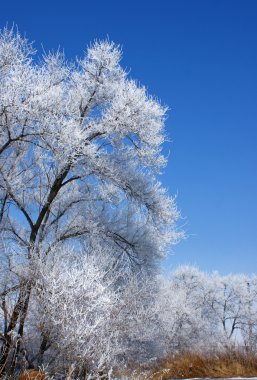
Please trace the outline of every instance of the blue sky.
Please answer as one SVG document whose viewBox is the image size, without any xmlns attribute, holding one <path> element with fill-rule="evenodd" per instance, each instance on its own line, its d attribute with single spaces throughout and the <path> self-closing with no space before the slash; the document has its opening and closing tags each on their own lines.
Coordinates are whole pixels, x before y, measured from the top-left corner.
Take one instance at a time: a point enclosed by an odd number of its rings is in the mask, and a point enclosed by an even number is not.
<svg viewBox="0 0 257 380">
<path fill-rule="evenodd" d="M 40 51 L 42 44 L 45 50 L 63 48 L 69 58 L 81 55 L 86 46 L 95 39 L 108 38 L 123 46 L 123 58 L 122 63 L 139 82 L 146 85 L 149 91 L 170 107 L 167 130 L 172 142 L 164 150 L 169 154 L 169 163 L 161 179 L 172 195 L 177 195 L 177 202 L 183 217 L 180 223 L 187 233 L 187 239 L 173 249 L 173 254 L 165 262 L 165 267 L 173 267 L 179 264 L 193 264 L 204 270 L 218 270 L 222 273 L 235 272 L 253 273 L 257 270 L 257 62 L 257 1 L 253 0 L 136 0 L 124 1 L 116 0 L 74 1 L 56 0 L 12 0 L 1 3 L 0 26 L 15 23 L 28 38 L 35 41 L 35 45 Z"/>
</svg>

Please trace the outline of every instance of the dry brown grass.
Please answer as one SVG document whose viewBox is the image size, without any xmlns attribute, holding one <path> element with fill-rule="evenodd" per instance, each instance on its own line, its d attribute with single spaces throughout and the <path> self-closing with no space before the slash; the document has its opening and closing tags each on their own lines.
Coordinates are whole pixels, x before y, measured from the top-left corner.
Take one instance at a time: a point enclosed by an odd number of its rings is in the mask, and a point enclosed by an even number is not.
<svg viewBox="0 0 257 380">
<path fill-rule="evenodd" d="M 18 380 L 46 380 L 46 377 L 44 373 L 40 371 L 34 370 L 26 370 L 28 371 L 24 371 L 18 378 Z"/>
<path fill-rule="evenodd" d="M 253 354 L 248 354 L 236 351 L 231 351 L 226 353 L 214 355 L 206 355 L 197 353 L 195 354 L 189 353 L 169 356 L 160 362 L 156 368 L 152 371 L 151 380 L 164 380 L 172 378 L 183 378 L 206 377 L 219 378 L 234 377 L 238 376 L 245 377 L 257 376 L 257 356 Z"/>
</svg>

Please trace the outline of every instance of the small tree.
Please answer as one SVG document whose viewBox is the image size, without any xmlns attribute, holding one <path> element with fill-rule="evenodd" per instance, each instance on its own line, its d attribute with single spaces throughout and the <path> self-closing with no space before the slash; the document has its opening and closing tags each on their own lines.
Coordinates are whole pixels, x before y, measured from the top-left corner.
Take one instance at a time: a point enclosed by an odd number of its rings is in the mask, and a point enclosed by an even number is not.
<svg viewBox="0 0 257 380">
<path fill-rule="evenodd" d="M 5 29 L 0 36 L 0 222 L 1 244 L 1 323 L 2 355 L 0 365 L 3 371 L 21 352 L 20 344 L 16 345 L 15 354 L 12 348 L 12 336 L 19 336 L 19 342 L 23 339 L 27 316 L 30 311 L 30 301 L 36 285 L 35 273 L 42 272 L 48 257 L 62 251 L 68 265 L 73 266 L 68 252 L 75 252 L 78 257 L 85 252 L 90 255 L 102 254 L 99 246 L 110 253 L 110 265 L 117 267 L 122 266 L 125 272 L 135 271 L 139 266 L 147 271 L 154 269 L 158 259 L 164 255 L 168 244 L 176 243 L 180 236 L 173 228 L 178 216 L 174 200 L 169 197 L 156 178 L 166 161 L 159 151 L 164 140 L 164 124 L 166 109 L 146 93 L 146 89 L 127 77 L 126 73 L 119 64 L 121 53 L 118 47 L 109 42 L 97 42 L 87 49 L 84 57 L 69 64 L 60 52 L 43 56 L 41 61 L 33 60 L 34 49 L 30 43 L 12 30 Z M 45 335 L 41 340 L 44 347 L 48 346 Z"/>
<path fill-rule="evenodd" d="M 47 260 L 46 264 L 37 266 L 37 279 L 35 287 L 36 296 L 31 298 L 32 310 L 28 318 L 28 326 L 25 331 L 26 341 L 30 339 L 32 344 L 30 344 L 31 357 L 40 351 L 40 355 L 36 355 L 37 365 L 48 363 L 54 359 L 54 363 L 51 367 L 58 368 L 58 372 L 72 369 L 79 372 L 85 369 L 89 371 L 106 366 L 115 368 L 118 364 L 126 365 L 131 362 L 138 365 L 140 361 L 148 359 L 157 352 L 158 344 L 153 344 L 153 340 L 158 339 L 157 320 L 155 305 L 155 296 L 158 288 L 153 284 L 154 279 L 150 281 L 149 276 L 138 273 L 124 275 L 125 268 L 110 268 L 106 260 L 110 261 L 109 256 L 81 256 L 79 259 L 73 250 L 65 253 L 59 252 Z M 72 267 L 67 266 L 67 255 L 74 260 Z M 35 337 L 40 336 L 46 337 L 38 348 L 40 340 Z M 50 347 L 43 362 L 44 349 Z M 35 309 L 39 316 L 35 319 Z M 65 363 L 65 368 L 61 368 L 61 363 Z"/>
<path fill-rule="evenodd" d="M 160 295 L 157 300 L 159 318 L 161 322 L 162 330 L 162 339 L 165 343 L 165 349 L 169 352 L 186 352 L 207 349 L 206 338 L 208 336 L 208 347 L 211 347 L 213 342 L 217 344 L 215 330 L 212 330 L 211 321 L 207 312 L 206 314 L 205 295 L 207 294 L 208 282 L 206 276 L 194 267 L 186 266 L 181 266 L 172 273 L 170 279 L 163 278 L 160 285 Z"/>
</svg>

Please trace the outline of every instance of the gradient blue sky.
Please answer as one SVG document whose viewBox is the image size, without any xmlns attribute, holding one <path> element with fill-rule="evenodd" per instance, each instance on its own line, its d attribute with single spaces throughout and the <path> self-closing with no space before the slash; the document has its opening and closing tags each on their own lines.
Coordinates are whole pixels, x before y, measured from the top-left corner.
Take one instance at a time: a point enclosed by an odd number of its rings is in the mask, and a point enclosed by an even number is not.
<svg viewBox="0 0 257 380">
<path fill-rule="evenodd" d="M 173 249 L 173 254 L 165 262 L 165 267 L 173 267 L 179 264 L 193 264 L 204 270 L 218 270 L 222 273 L 235 272 L 253 273 L 257 270 L 257 100 L 257 1 L 253 0 L 137 0 L 124 1 L 118 0 L 73 1 L 61 0 L 9 0 L 1 3 L 0 26 L 15 23 L 28 38 L 35 41 L 35 45 L 40 51 L 43 44 L 45 50 L 63 47 L 68 57 L 79 56 L 91 40 L 107 38 L 123 46 L 124 57 L 122 63 L 140 83 L 145 84 L 149 91 L 170 107 L 167 129 L 172 143 L 164 147 L 167 153 L 170 149 L 169 163 L 162 178 L 164 184 L 172 195 L 177 195 L 177 203 L 184 219 L 180 222 L 187 234 L 188 238 Z"/>
</svg>

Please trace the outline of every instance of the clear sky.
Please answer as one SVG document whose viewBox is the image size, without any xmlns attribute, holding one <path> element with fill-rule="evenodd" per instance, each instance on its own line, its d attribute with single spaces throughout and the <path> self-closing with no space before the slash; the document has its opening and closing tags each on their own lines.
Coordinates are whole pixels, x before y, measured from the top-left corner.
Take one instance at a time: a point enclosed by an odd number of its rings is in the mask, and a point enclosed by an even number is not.
<svg viewBox="0 0 257 380">
<path fill-rule="evenodd" d="M 130 75 L 141 83 L 146 85 L 149 91 L 170 107 L 167 130 L 172 142 L 164 148 L 166 152 L 170 151 L 169 163 L 162 178 L 171 195 L 176 195 L 183 218 L 180 222 L 187 234 L 187 239 L 173 249 L 173 255 L 166 260 L 166 266 L 175 266 L 179 264 L 194 264 L 203 270 L 218 270 L 222 273 L 235 272 L 257 273 L 257 93 L 257 0 L 131 0 L 127 1 L 117 0 L 6 0 L 1 3 L 0 26 L 15 23 L 28 38 L 35 41 L 35 45 L 40 51 L 42 44 L 45 50 L 63 47 L 68 57 L 79 56 L 88 44 L 95 39 L 109 38 L 123 47 L 123 66 L 130 70 Z"/>
</svg>

